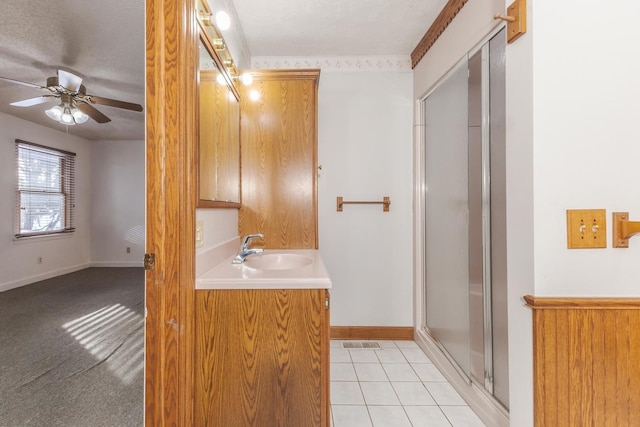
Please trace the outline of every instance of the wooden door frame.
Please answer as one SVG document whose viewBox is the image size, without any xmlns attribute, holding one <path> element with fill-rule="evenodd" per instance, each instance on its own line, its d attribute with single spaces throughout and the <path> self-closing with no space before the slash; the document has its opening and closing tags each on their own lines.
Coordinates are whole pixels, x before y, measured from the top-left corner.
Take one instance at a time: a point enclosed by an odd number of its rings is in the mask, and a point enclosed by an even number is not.
<svg viewBox="0 0 640 427">
<path fill-rule="evenodd" d="M 193 425 L 193 376 L 195 265 L 195 229 L 196 183 L 195 151 L 196 131 L 197 35 L 195 13 L 195 0 L 146 0 L 146 252 L 155 254 L 155 269 L 146 271 L 145 286 L 146 308 L 145 338 L 145 426 Z"/>
</svg>

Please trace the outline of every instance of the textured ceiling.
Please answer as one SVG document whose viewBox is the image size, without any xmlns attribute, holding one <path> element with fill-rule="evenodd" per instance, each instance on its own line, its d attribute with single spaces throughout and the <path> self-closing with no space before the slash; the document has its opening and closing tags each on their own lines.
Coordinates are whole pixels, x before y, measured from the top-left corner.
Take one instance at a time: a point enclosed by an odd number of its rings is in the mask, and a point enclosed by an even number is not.
<svg viewBox="0 0 640 427">
<path fill-rule="evenodd" d="M 144 0 L 106 0 L 102 1 L 72 0 L 2 0 L 0 34 L 0 76 L 45 85 L 47 77 L 55 76 L 59 68 L 81 76 L 89 94 L 136 103 L 144 106 L 145 86 L 145 68 Z M 81 125 L 69 126 L 68 133 L 92 140 L 144 140 L 144 112 L 134 112 L 106 106 L 95 106 L 111 119 L 111 123 L 99 124 L 91 120 Z M 0 112 L 12 115 L 59 130 L 66 131 L 66 127 L 48 118 L 43 111 L 54 105 L 55 101 L 26 108 L 10 106 L 11 102 L 38 96 L 47 92 L 23 86 L 0 81 Z"/>
<path fill-rule="evenodd" d="M 144 0 L 2 0 L 0 32 L 0 76 L 44 85 L 48 77 L 54 76 L 59 68 L 81 76 L 89 94 L 145 105 L 144 70 L 145 65 Z M 445 0 L 233 0 L 252 56 L 409 55 L 444 5 Z M 96 106 L 113 121 L 100 125 L 90 119 L 87 123 L 68 127 L 68 133 L 94 140 L 139 140 L 144 138 L 144 114 L 105 106 Z M 44 92 L 32 88 L 0 81 L 0 111 L 65 132 L 64 126 L 48 118 L 44 113 L 54 102 L 24 108 L 9 106 L 11 102 L 38 96 Z"/>
<path fill-rule="evenodd" d="M 345 55 L 409 55 L 447 2 L 446 0 L 233 0 L 234 4 L 242 25 L 252 56 L 322 56 Z"/>
</svg>

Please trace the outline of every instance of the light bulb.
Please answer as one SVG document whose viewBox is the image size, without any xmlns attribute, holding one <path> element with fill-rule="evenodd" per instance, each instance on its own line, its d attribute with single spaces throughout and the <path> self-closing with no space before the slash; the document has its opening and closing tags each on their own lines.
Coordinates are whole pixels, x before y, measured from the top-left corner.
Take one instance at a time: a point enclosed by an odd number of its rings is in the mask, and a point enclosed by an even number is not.
<svg viewBox="0 0 640 427">
<path fill-rule="evenodd" d="M 63 108 L 59 105 L 57 105 L 45 111 L 46 115 L 50 118 L 59 122 L 63 112 Z"/>
<path fill-rule="evenodd" d="M 216 22 L 217 27 L 221 30 L 223 31 L 229 29 L 231 24 L 230 18 L 228 14 L 227 13 L 223 11 L 218 11 L 215 16 Z"/>
<path fill-rule="evenodd" d="M 253 80 L 252 74 L 248 73 L 243 73 L 240 77 L 240 81 L 246 86 L 248 86 L 252 84 Z"/>
<path fill-rule="evenodd" d="M 76 124 L 81 124 L 87 121 L 89 117 L 83 112 L 77 108 L 72 109 L 72 115 L 74 120 Z"/>
<path fill-rule="evenodd" d="M 61 117 L 60 122 L 66 125 L 74 125 L 75 123 L 69 107 L 65 107 Z"/>
<path fill-rule="evenodd" d="M 222 75 L 221 73 L 217 75 L 216 80 L 218 84 L 225 86 L 227 85 L 227 83 L 226 78 L 225 80 L 223 73 Z"/>
</svg>

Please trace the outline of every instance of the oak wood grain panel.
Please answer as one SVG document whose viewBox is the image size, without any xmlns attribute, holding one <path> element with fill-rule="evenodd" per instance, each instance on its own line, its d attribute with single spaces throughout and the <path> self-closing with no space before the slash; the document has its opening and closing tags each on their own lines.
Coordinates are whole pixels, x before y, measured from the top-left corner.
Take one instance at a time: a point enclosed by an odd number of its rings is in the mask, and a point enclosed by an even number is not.
<svg viewBox="0 0 640 427">
<path fill-rule="evenodd" d="M 411 54 L 412 68 L 415 68 L 420 61 L 437 40 L 466 3 L 469 0 L 449 0 L 438 15 Z"/>
<path fill-rule="evenodd" d="M 332 339 L 355 340 L 414 340 L 414 327 L 380 327 L 346 326 L 342 327 L 338 326 L 332 326 L 330 332 Z"/>
<path fill-rule="evenodd" d="M 533 310 L 534 344 L 534 417 L 536 426 L 635 426 L 640 424 L 640 299 L 560 298 L 541 298 L 527 297 L 526 301 Z"/>
<path fill-rule="evenodd" d="M 145 280 L 146 315 L 145 322 L 145 424 L 149 426 L 193 425 L 193 320 L 195 253 L 194 219 L 197 193 L 194 163 L 196 148 L 196 74 L 197 42 L 193 16 L 195 8 L 193 1 L 148 0 L 146 4 L 146 239 L 146 252 L 156 254 L 156 269 L 146 271 Z"/>
<path fill-rule="evenodd" d="M 200 70 L 199 95 L 199 179 L 200 199 L 211 200 L 229 200 L 231 195 L 228 186 L 228 177 L 232 170 L 230 163 L 230 148 L 229 144 L 230 136 L 229 116 L 230 112 L 229 99 L 227 86 L 220 85 L 215 79 L 220 73 L 216 70 Z"/>
<path fill-rule="evenodd" d="M 263 233 L 265 237 L 254 245 L 272 249 L 300 249 L 317 248 L 317 84 L 319 71 L 297 70 L 288 73 L 282 69 L 271 73 L 263 71 L 254 73 L 254 83 L 250 90 L 257 90 L 260 95 L 259 101 L 251 101 L 248 96 L 248 88 L 241 89 L 241 164 L 242 206 L 239 213 L 239 231 L 241 235 Z"/>
<path fill-rule="evenodd" d="M 197 311 L 195 423 L 200 426 L 284 427 L 327 426 L 328 391 L 324 389 L 327 347 L 326 329 L 325 289 L 300 289 L 296 290 L 199 290 L 195 298 Z"/>
</svg>

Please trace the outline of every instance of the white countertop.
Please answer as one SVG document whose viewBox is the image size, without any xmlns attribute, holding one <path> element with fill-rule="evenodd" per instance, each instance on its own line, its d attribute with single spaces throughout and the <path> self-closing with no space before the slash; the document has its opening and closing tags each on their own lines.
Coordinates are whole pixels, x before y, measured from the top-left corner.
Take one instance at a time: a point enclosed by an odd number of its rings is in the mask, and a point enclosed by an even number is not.
<svg viewBox="0 0 640 427">
<path fill-rule="evenodd" d="M 310 249 L 302 250 L 265 250 L 263 255 L 250 255 L 245 262 L 255 258 L 259 258 L 265 255 L 276 254 L 297 254 L 311 258 L 311 264 L 298 268 L 273 270 L 252 268 L 245 264 L 232 264 L 233 256 L 225 259 L 196 278 L 196 289 L 324 289 L 332 288 L 332 284 L 318 250 Z"/>
</svg>

